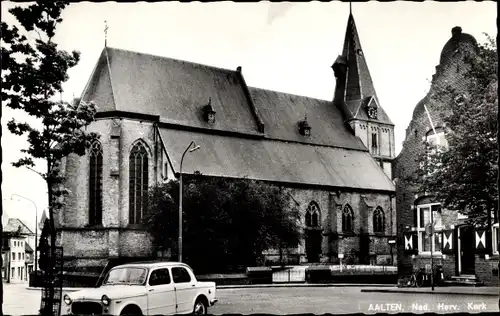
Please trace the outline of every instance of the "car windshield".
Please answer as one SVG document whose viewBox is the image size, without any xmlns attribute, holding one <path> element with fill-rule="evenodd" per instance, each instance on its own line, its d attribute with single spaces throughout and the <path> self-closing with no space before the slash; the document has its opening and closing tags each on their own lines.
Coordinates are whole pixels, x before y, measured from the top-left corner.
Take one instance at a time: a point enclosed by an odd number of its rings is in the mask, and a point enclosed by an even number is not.
<svg viewBox="0 0 500 316">
<path fill-rule="evenodd" d="M 147 269 L 139 267 L 125 267 L 121 268 L 116 268 L 111 270 L 106 277 L 103 284 L 105 285 L 122 284 L 136 285 L 140 285 L 144 284 L 146 279 L 147 273 Z"/>
</svg>

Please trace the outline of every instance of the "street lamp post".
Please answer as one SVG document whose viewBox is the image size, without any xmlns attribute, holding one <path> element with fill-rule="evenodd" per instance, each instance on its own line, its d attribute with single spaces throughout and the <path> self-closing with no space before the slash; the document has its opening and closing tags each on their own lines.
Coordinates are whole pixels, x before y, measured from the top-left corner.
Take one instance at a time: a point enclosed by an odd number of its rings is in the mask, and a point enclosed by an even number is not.
<svg viewBox="0 0 500 316">
<path fill-rule="evenodd" d="M 37 240 L 38 234 L 37 236 L 38 228 L 38 222 L 37 207 L 35 203 L 30 199 L 25 197 L 18 194 L 12 194 L 11 197 L 11 201 L 15 195 L 16 196 L 20 198 L 22 198 L 30 202 L 34 205 L 35 209 L 35 247 L 34 251 L 35 263 L 34 261 L 35 266 L 34 271 L 35 269 L 35 275 L 37 271 L 37 255 L 38 257 L 37 250 Z"/>
<path fill-rule="evenodd" d="M 182 168 L 183 162 L 185 155 L 188 151 L 192 152 L 199 149 L 201 147 L 196 145 L 194 141 L 191 141 L 189 145 L 184 152 L 181 158 L 179 174 L 179 229 L 178 246 L 178 250 L 179 262 L 182 262 L 182 234 L 183 230 L 182 221 L 182 196 L 183 198 L 182 191 L 183 186 L 182 183 Z"/>
</svg>

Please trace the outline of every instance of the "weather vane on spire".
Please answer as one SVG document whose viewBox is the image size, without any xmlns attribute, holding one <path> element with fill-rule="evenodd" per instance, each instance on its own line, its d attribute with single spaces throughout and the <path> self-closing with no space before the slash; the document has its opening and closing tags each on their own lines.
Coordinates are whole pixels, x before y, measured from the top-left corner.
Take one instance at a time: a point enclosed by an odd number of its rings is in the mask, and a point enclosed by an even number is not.
<svg viewBox="0 0 500 316">
<path fill-rule="evenodd" d="M 105 47 L 107 47 L 107 33 L 109 28 L 107 24 L 107 20 L 104 21 L 105 26 L 104 30 L 105 36 Z"/>
</svg>

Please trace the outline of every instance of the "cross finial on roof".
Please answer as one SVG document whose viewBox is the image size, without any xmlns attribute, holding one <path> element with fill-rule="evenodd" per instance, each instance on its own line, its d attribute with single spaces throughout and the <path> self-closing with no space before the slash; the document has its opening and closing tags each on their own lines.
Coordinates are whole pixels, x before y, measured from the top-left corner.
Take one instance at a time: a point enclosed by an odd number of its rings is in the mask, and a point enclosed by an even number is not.
<svg viewBox="0 0 500 316">
<path fill-rule="evenodd" d="M 107 47 L 107 32 L 109 28 L 107 24 L 107 20 L 104 21 L 105 26 L 104 30 L 105 36 L 105 47 Z"/>
<path fill-rule="evenodd" d="M 211 97 L 209 97 L 209 101 L 208 104 L 211 105 Z"/>
</svg>

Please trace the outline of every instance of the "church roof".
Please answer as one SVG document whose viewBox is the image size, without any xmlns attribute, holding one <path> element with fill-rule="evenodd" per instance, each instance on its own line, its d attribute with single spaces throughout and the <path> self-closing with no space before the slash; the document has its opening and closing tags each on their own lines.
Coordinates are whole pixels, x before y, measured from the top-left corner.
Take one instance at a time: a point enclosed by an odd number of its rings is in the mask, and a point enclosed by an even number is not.
<svg viewBox="0 0 500 316">
<path fill-rule="evenodd" d="M 308 145 L 292 142 L 285 142 L 266 139 L 255 139 L 241 138 L 161 128 L 160 134 L 173 168 L 178 173 L 181 156 L 187 144 L 192 141 L 200 145 L 200 149 L 186 157 L 183 166 L 183 173 L 191 174 L 198 170 L 202 175 L 213 176 L 223 176 L 231 178 L 242 178 L 296 184 L 304 184 L 359 189 L 387 191 L 394 191 L 394 185 L 367 151 L 347 150 L 335 147 Z"/>
<path fill-rule="evenodd" d="M 374 98 L 378 107 L 378 116 L 376 121 L 392 125 L 394 125 L 387 114 L 380 105 L 363 50 L 361 44 L 354 19 L 351 13 L 348 19 L 342 55 L 336 61 L 345 62 L 347 66 L 347 70 L 344 95 L 344 108 L 347 120 L 352 119 L 357 119 L 370 120 L 364 110 L 362 106 L 370 100 L 370 98 Z"/>
<path fill-rule="evenodd" d="M 82 96 L 82 101 L 94 101 L 101 113 L 119 111 L 159 116 L 161 124 L 161 137 L 175 169 L 178 155 L 191 140 L 195 140 L 201 146 L 203 154 L 198 152 L 185 159 L 197 159 L 196 163 L 186 165 L 186 173 L 191 165 L 203 174 L 230 177 L 248 177 L 253 179 L 357 188 L 394 191 L 394 185 L 372 158 L 360 139 L 352 134 L 344 122 L 342 114 L 332 102 L 247 86 L 239 66 L 236 71 L 169 58 L 106 47 L 103 51 Z M 209 101 L 216 114 L 215 122 L 209 123 L 204 117 L 203 110 Z M 307 137 L 299 133 L 299 124 L 306 116 L 311 129 L 311 136 Z"/>
<path fill-rule="evenodd" d="M 249 133 L 257 133 L 258 129 L 257 123 L 253 117 L 252 110 L 238 72 L 180 60 L 107 47 L 103 52 L 94 72 L 95 80 L 91 80 L 83 96 L 84 101 L 91 100 L 98 104 L 100 112 L 111 111 L 120 111 L 140 113 L 152 115 L 159 115 L 165 122 L 201 128 Z M 208 104 L 210 98 L 213 109 L 217 112 L 217 119 L 216 124 L 212 125 L 204 121 L 202 107 Z"/>
<path fill-rule="evenodd" d="M 339 109 L 335 107 L 331 101 L 322 100 L 280 92 L 250 87 L 249 89 L 255 105 L 259 110 L 265 126 L 265 133 L 267 137 L 275 139 L 295 141 L 322 145 L 365 150 L 365 147 L 359 138 L 355 137 L 344 125 L 342 114 Z M 308 122 L 311 127 L 311 134 L 308 138 L 303 136 L 297 132 L 297 123 L 307 115 Z"/>
</svg>

